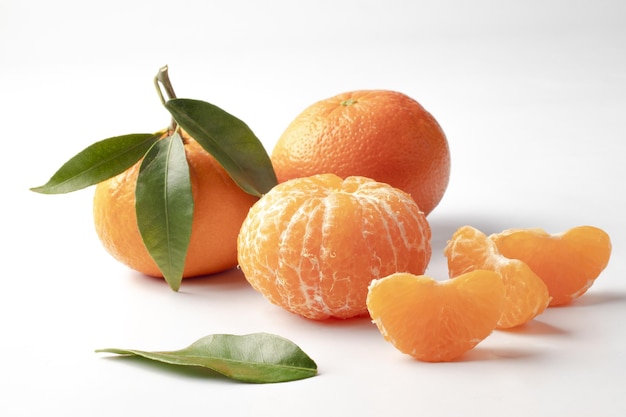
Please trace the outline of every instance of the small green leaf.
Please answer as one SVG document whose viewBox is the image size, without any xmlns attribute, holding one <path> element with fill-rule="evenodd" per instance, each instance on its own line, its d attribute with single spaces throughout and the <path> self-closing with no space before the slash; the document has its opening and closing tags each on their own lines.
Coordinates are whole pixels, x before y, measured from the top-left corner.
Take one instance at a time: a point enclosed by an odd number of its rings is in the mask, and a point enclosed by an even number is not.
<svg viewBox="0 0 626 417">
<path fill-rule="evenodd" d="M 279 336 L 265 333 L 255 333 L 246 335 L 236 335 L 222 334 L 210 335 L 200 339 L 184 349 L 172 351 L 157 351 L 151 352 L 136 350 L 110 348 L 95 350 L 99 352 L 137 356 L 174 365 L 206 367 L 231 378 L 245 382 L 260 383 L 269 383 L 291 381 L 311 377 L 317 375 L 317 364 L 293 342 Z"/>
<path fill-rule="evenodd" d="M 231 177 L 245 192 L 257 196 L 263 195 L 277 184 L 275 173 L 269 157 L 261 142 L 244 122 L 216 106 L 202 101 L 187 99 L 171 99 L 164 104 L 166 108 L 177 123 L 224 167 Z"/>
<path fill-rule="evenodd" d="M 30 189 L 35 192 L 47 194 L 58 194 L 72 192 L 96 184 L 114 176 L 126 170 L 142 158 L 151 146 L 162 136 L 163 132 L 152 134 L 131 134 L 104 139 L 89 146 L 66 162 L 50 179 L 45 185 Z"/>
<path fill-rule="evenodd" d="M 181 284 L 186 255 L 190 239 L 194 205 L 188 164 L 181 136 L 176 131 L 174 134 L 159 141 L 149 150 L 141 164 L 136 187 L 136 203 L 137 223 L 144 243 L 148 251 L 157 264 L 165 279 L 173 290 L 177 291 Z"/>
</svg>

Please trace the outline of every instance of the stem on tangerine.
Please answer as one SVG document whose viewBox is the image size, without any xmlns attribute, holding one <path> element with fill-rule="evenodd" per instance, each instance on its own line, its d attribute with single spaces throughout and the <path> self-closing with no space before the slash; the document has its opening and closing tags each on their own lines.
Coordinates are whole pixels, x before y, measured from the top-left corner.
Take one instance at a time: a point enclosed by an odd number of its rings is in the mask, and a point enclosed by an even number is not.
<svg viewBox="0 0 626 417">
<path fill-rule="evenodd" d="M 167 100 L 164 97 L 161 85 L 165 91 L 168 100 L 171 99 L 175 99 L 176 97 L 172 84 L 169 78 L 168 71 L 168 66 L 166 65 L 159 69 L 159 71 L 155 77 L 154 82 L 157 92 L 162 103 L 164 106 Z M 170 127 L 172 130 L 176 130 L 177 125 L 176 121 L 172 118 Z"/>
</svg>

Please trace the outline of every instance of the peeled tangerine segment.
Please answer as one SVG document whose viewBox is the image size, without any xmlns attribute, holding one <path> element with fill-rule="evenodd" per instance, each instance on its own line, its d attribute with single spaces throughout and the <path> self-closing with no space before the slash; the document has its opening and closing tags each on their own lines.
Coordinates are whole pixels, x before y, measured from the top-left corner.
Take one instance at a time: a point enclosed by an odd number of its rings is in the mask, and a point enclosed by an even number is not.
<svg viewBox="0 0 626 417">
<path fill-rule="evenodd" d="M 386 277 L 372 281 L 368 289 L 367 306 L 372 319 L 386 340 L 390 342 L 400 351 L 422 361 L 434 362 L 453 361 L 474 347 L 492 333 L 502 312 L 504 301 L 504 286 L 498 274 L 492 271 L 477 270 L 462 275 L 452 280 L 439 281 L 424 275 L 415 275 L 408 273 L 395 273 Z"/>
<path fill-rule="evenodd" d="M 461 226 L 453 235 L 443 251 L 447 258 L 450 277 L 456 279 L 456 277 L 467 272 L 479 269 L 484 269 L 496 272 L 501 278 L 505 288 L 505 306 L 497 326 L 500 330 L 519 326 L 531 320 L 544 311 L 550 302 L 550 297 L 547 287 L 541 279 L 530 267 L 520 260 L 507 258 L 500 253 L 495 243 L 486 234 L 471 226 Z"/>
<path fill-rule="evenodd" d="M 612 247 L 610 239 L 607 233 L 598 228 L 590 226 L 579 226 L 559 234 L 550 234 L 542 229 L 509 229 L 489 237 L 495 243 L 500 253 L 506 257 L 523 261 L 544 281 L 552 298 L 550 306 L 567 304 L 579 297 L 587 291 L 607 265 L 611 254 Z"/>
</svg>

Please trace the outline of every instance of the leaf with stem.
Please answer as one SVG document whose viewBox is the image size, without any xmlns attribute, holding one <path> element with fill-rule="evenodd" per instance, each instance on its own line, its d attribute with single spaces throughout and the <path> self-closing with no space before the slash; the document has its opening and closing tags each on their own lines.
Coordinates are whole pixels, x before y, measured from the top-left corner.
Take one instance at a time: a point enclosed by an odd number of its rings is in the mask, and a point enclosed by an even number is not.
<svg viewBox="0 0 626 417">
<path fill-rule="evenodd" d="M 145 246 L 163 274 L 166 281 L 173 290 L 177 291 L 181 284 L 191 233 L 194 205 L 188 164 L 182 139 L 177 131 L 158 142 L 148 151 L 142 162 L 137 180 L 135 196 L 136 200 L 135 205 L 138 226 Z"/>
<path fill-rule="evenodd" d="M 203 101 L 188 99 L 174 99 L 167 100 L 164 105 L 178 124 L 222 165 L 236 183 L 246 192 L 259 197 L 264 194 L 278 183 L 269 157 L 261 142 L 244 122 L 214 105 Z"/>
<path fill-rule="evenodd" d="M 135 206 L 138 227 L 144 244 L 171 288 L 177 291 L 181 283 L 191 234 L 194 206 L 189 170 L 182 138 L 178 132 L 181 127 L 222 165 L 234 181 L 247 193 L 260 197 L 275 185 L 277 181 L 269 156 L 258 139 L 245 123 L 216 106 L 202 101 L 176 98 L 166 67 L 161 68 L 154 81 L 162 102 L 173 118 L 168 128 L 153 134 L 132 134 L 110 138 L 94 143 L 69 160 L 42 186 L 30 189 L 36 192 L 48 194 L 66 193 L 94 185 L 123 172 L 143 158 L 136 185 Z M 168 100 L 163 97 L 160 86 L 164 87 Z"/>
<path fill-rule="evenodd" d="M 101 182 L 125 171 L 143 157 L 148 150 L 165 132 L 161 131 L 153 134 L 131 134 L 104 139 L 89 146 L 66 162 L 50 179 L 47 183 L 42 186 L 30 188 L 33 191 L 45 194 L 57 194 L 73 192 Z"/>
<path fill-rule="evenodd" d="M 317 365 L 308 355 L 292 342 L 282 337 L 266 333 L 255 333 L 246 335 L 217 334 L 203 337 L 184 349 L 171 351 L 148 351 L 112 348 L 95 350 L 97 352 L 136 356 L 173 365 L 205 367 L 213 370 L 233 379 L 253 383 L 271 383 L 297 380 L 311 377 L 317 375 Z"/>
</svg>

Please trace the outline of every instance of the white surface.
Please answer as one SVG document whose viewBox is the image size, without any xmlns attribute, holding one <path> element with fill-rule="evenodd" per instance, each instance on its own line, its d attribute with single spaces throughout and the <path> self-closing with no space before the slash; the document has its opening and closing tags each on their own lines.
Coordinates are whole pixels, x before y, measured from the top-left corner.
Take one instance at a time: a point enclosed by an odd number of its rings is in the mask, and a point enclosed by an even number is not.
<svg viewBox="0 0 626 417">
<path fill-rule="evenodd" d="M 622 1 L 353 1 L 269 2 L 257 1 L 101 2 L 4 0 L 0 5 L 0 105 L 3 141 L 1 227 L 4 245 L 0 315 L 2 327 L 0 387 L 0 416 L 77 416 L 266 415 L 617 416 L 626 415 L 626 311 L 624 191 L 626 136 L 626 4 Z M 235 271 L 208 278 L 185 281 L 179 293 L 171 292 L 163 282 L 135 274 L 106 255 L 93 231 L 90 209 L 93 189 L 62 196 L 41 196 L 27 190 L 46 181 L 59 164 L 93 141 L 124 133 L 156 131 L 169 122 L 152 86 L 152 76 L 166 63 L 178 95 L 212 102 L 245 120 L 269 148 L 292 118 L 312 101 L 360 87 L 397 89 L 417 99 L 438 119 L 448 136 L 453 157 L 451 182 L 444 200 L 431 216 L 434 251 L 429 273 L 443 280 L 447 273 L 441 248 L 457 227 L 469 223 L 489 233 L 512 227 L 543 227 L 552 233 L 583 224 L 599 226 L 611 235 L 614 247 L 611 263 L 588 293 L 572 306 L 551 309 L 521 330 L 494 333 L 459 362 L 439 364 L 419 363 L 393 349 L 368 320 L 317 323 L 296 317 L 269 304 Z M 248 385 L 190 372 L 170 371 L 143 361 L 110 360 L 93 352 L 97 348 L 176 349 L 210 333 L 246 333 L 261 331 L 276 333 L 295 341 L 318 362 L 320 376 L 296 382 L 268 385 Z"/>
</svg>

